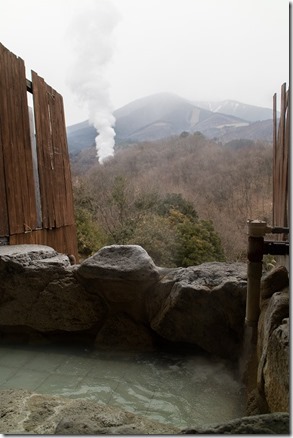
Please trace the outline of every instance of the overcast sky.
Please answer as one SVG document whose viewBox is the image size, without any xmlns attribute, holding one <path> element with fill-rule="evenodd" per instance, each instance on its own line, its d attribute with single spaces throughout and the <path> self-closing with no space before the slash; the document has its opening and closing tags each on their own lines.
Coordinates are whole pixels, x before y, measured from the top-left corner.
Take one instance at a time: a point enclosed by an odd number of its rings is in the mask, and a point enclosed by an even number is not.
<svg viewBox="0 0 293 438">
<path fill-rule="evenodd" d="M 171 92 L 192 100 L 218 100 L 231 99 L 254 105 L 272 107 L 272 94 L 279 93 L 281 84 L 289 81 L 289 2 L 284 0 L 59 0 L 0 0 L 0 42 L 14 53 L 24 59 L 29 80 L 32 68 L 49 84 L 63 95 L 67 126 L 88 119 L 92 103 L 88 103 L 92 85 L 100 103 L 116 109 L 138 98 L 160 92 Z M 95 89 L 93 83 L 100 82 Z"/>
</svg>

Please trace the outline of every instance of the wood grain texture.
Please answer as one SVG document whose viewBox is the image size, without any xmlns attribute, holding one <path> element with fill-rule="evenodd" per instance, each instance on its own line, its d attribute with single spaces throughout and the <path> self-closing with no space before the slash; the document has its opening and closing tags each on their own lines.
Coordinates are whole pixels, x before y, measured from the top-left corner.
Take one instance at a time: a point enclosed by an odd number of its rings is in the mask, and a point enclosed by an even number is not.
<svg viewBox="0 0 293 438">
<path fill-rule="evenodd" d="M 70 164 L 68 150 L 63 102 L 62 96 L 51 87 L 36 73 L 32 71 L 32 81 L 29 89 L 33 94 L 35 128 L 36 132 L 31 132 L 31 127 L 27 100 L 28 81 L 26 77 L 24 61 L 13 54 L 0 43 L 0 201 L 0 237 L 9 237 L 9 244 L 32 243 L 46 244 L 63 253 L 72 254 L 77 258 L 77 239 L 74 216 L 73 197 Z M 32 140 L 35 134 L 37 157 L 35 165 L 33 159 Z M 40 194 L 41 206 L 41 212 L 39 210 L 36 194 Z"/>
</svg>

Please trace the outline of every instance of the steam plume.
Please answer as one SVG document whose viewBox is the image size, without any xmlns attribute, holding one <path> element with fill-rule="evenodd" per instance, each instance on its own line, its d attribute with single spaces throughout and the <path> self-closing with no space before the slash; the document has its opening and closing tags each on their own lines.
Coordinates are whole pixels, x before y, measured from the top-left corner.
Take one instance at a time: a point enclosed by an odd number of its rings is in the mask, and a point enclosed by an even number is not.
<svg viewBox="0 0 293 438">
<path fill-rule="evenodd" d="M 114 39 L 113 32 L 119 20 L 119 15 L 117 11 L 109 0 L 95 0 L 88 5 L 91 7 L 82 10 L 75 18 L 72 23 L 69 30 L 74 47 L 75 58 L 70 76 L 70 85 L 79 100 L 87 106 L 88 110 L 89 121 L 96 129 L 98 134 L 95 140 L 96 143 L 97 155 L 101 164 L 107 157 L 114 155 L 115 136 L 115 132 L 113 128 L 115 124 L 115 119 L 109 93 L 110 87 L 106 79 L 106 71 L 113 54 Z"/>
</svg>

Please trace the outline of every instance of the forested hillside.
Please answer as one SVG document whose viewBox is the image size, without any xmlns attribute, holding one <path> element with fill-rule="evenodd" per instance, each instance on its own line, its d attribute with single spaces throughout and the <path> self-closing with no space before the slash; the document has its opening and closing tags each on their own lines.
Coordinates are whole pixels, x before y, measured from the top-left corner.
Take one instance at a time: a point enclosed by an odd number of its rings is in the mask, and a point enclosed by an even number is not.
<svg viewBox="0 0 293 438">
<path fill-rule="evenodd" d="M 79 249 L 82 256 L 87 256 L 106 244 L 138 244 L 144 247 L 154 259 L 157 265 L 170 267 L 195 265 L 206 261 L 221 260 L 245 260 L 247 243 L 246 226 L 247 218 L 271 220 L 272 184 L 272 146 L 268 143 L 248 141 L 233 141 L 223 146 L 207 139 L 200 133 L 186 134 L 153 142 L 139 143 L 117 151 L 114 157 L 100 165 L 95 157 L 94 148 L 83 151 L 73 164 L 73 173 L 76 217 L 78 229 Z"/>
</svg>

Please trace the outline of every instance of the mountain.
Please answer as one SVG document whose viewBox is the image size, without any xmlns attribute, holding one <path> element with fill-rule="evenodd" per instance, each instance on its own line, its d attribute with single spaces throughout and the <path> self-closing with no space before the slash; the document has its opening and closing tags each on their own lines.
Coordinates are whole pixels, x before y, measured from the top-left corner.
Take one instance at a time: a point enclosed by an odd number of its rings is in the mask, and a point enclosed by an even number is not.
<svg viewBox="0 0 293 438">
<path fill-rule="evenodd" d="M 75 154 L 80 152 L 80 151 L 93 145 L 95 141 L 95 138 L 97 134 L 96 129 L 91 125 L 90 125 L 88 120 L 83 122 L 67 127 L 67 136 L 69 151 L 71 154 Z"/>
<path fill-rule="evenodd" d="M 269 108 L 262 107 L 245 104 L 237 101 L 231 100 L 226 100 L 222 101 L 194 101 L 193 103 L 197 106 L 216 113 L 220 113 L 228 115 L 235 116 L 250 122 L 256 122 L 271 119 L 273 118 L 273 110 Z"/>
<path fill-rule="evenodd" d="M 116 124 L 115 128 L 117 141 L 124 139 L 136 141 L 155 140 L 174 135 L 178 135 L 184 131 L 192 132 L 199 131 L 208 136 L 212 136 L 226 126 L 233 127 L 244 126 L 248 125 L 248 122 L 237 117 L 223 114 L 215 114 L 208 110 L 196 106 L 191 102 L 178 96 L 168 93 L 161 93 L 137 100 L 121 108 L 114 113 L 116 120 Z"/>
<path fill-rule="evenodd" d="M 146 141 L 151 141 L 180 134 L 184 131 L 191 132 L 199 131 L 207 137 L 212 138 L 225 142 L 237 139 L 248 138 L 254 140 L 268 140 L 272 138 L 272 122 L 263 120 L 253 123 L 254 119 L 260 120 L 261 116 L 270 115 L 267 108 L 256 107 L 231 101 L 225 101 L 220 105 L 216 106 L 206 102 L 206 108 L 201 107 L 193 102 L 170 93 L 160 93 L 136 100 L 115 111 L 114 115 L 116 119 L 115 131 L 116 135 L 116 144 Z M 67 134 L 70 154 L 74 154 L 93 145 L 96 134 L 96 129 L 89 125 L 88 120 L 68 127 Z M 243 114 L 246 118 L 237 116 Z M 221 107 L 222 111 L 218 111 Z"/>
<path fill-rule="evenodd" d="M 135 141 L 154 140 L 174 135 L 178 135 L 183 131 L 192 131 L 193 126 L 200 121 L 204 120 L 210 116 L 211 112 L 194 106 L 191 102 L 178 96 L 167 93 L 160 93 L 134 101 L 114 112 L 116 123 L 115 129 L 116 133 L 117 141 L 126 139 Z"/>
<path fill-rule="evenodd" d="M 239 127 L 235 130 L 232 129 L 225 132 L 223 130 L 219 139 L 222 143 L 226 143 L 233 140 L 237 140 L 242 139 L 255 141 L 260 140 L 272 143 L 273 139 L 273 126 L 272 119 L 261 121 L 252 123 L 246 126 Z"/>
</svg>

